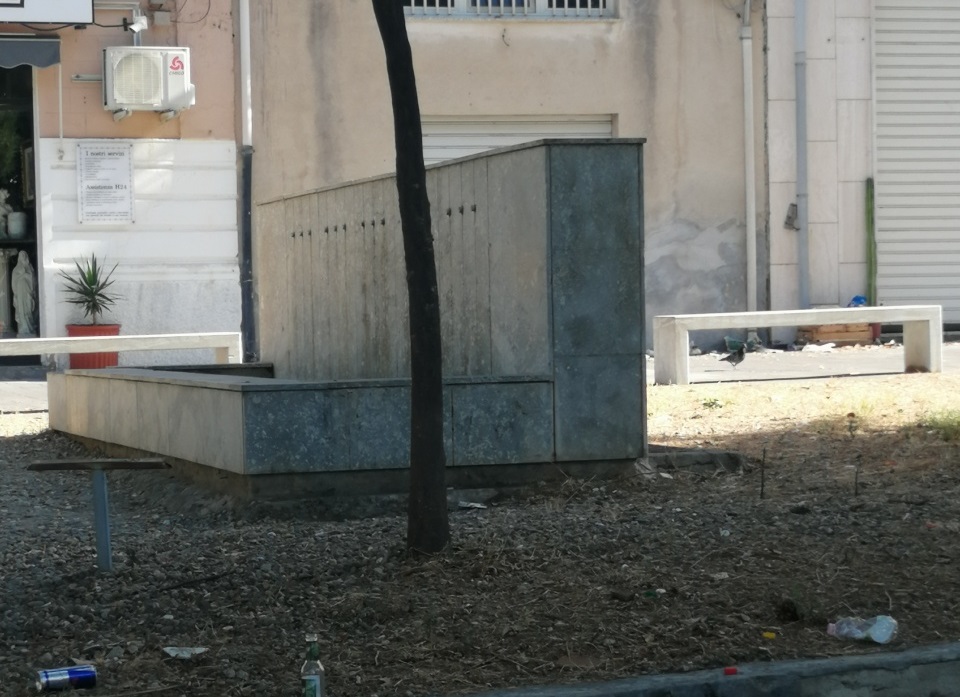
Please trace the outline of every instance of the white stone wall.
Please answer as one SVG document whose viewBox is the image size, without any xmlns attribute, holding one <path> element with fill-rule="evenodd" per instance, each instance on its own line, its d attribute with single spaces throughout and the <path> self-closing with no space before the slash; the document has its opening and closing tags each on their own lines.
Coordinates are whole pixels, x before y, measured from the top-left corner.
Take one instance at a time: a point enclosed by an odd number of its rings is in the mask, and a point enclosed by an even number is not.
<svg viewBox="0 0 960 697">
<path fill-rule="evenodd" d="M 873 173 L 872 134 L 872 53 L 870 0 L 807 0 L 807 87 L 810 303 L 814 306 L 846 305 L 852 296 L 867 293 L 865 205 L 866 180 Z M 783 227 L 788 207 L 796 198 L 796 113 L 794 0 L 767 0 L 768 90 L 767 118 L 769 158 L 771 309 L 791 309 L 799 306 L 796 232 Z"/>
<path fill-rule="evenodd" d="M 59 269 L 74 268 L 74 260 L 95 253 L 98 258 L 117 265 L 115 289 L 123 297 L 105 321 L 120 322 L 122 334 L 240 331 L 237 207 L 237 172 L 236 145 L 230 140 L 129 140 L 133 145 L 135 221 L 131 224 L 82 224 L 78 217 L 76 155 L 78 139 L 39 139 L 37 185 L 39 281 L 42 336 L 63 336 L 65 323 L 83 320 L 75 307 L 64 302 Z M 120 353 L 120 365 L 141 365 L 212 362 L 213 350 Z"/>
</svg>

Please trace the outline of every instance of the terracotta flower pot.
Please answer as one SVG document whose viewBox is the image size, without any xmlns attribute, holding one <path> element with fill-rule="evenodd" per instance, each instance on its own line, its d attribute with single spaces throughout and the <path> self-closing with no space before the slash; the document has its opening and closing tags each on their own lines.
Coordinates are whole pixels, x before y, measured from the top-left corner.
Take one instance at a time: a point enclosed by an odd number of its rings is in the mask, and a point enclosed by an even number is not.
<svg viewBox="0 0 960 697">
<path fill-rule="evenodd" d="M 70 354 L 69 365 L 71 369 L 88 369 L 112 367 L 118 365 L 118 352 L 96 353 Z M 88 324 L 82 325 L 70 324 L 66 326 L 68 337 L 99 336 L 119 336 L 120 324 Z"/>
</svg>

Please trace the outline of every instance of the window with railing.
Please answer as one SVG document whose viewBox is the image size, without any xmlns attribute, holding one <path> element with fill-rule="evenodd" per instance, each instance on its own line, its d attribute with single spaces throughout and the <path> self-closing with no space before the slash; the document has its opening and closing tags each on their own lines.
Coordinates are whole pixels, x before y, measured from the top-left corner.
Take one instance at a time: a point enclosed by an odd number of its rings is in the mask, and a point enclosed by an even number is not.
<svg viewBox="0 0 960 697">
<path fill-rule="evenodd" d="M 416 16 L 540 17 L 565 18 L 602 18 L 615 16 L 616 8 L 616 0 L 403 0 L 407 13 Z"/>
</svg>

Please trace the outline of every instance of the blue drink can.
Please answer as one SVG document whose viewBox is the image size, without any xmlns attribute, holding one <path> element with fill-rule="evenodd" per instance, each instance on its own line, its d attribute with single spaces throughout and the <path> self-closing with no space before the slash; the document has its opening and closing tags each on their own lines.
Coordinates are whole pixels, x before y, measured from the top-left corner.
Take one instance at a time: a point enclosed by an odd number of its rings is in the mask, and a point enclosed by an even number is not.
<svg viewBox="0 0 960 697">
<path fill-rule="evenodd" d="M 38 671 L 38 677 L 36 686 L 39 691 L 56 691 L 74 689 L 94 688 L 96 684 L 96 668 L 92 665 L 81 665 L 79 666 Z"/>
</svg>

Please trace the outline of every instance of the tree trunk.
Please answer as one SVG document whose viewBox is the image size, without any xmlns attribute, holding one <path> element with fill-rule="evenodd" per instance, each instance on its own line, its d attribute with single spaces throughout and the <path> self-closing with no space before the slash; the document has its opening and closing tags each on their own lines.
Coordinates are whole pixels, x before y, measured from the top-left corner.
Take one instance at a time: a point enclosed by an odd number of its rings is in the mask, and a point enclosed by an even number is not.
<svg viewBox="0 0 960 697">
<path fill-rule="evenodd" d="M 407 544 L 410 549 L 431 553 L 443 550 L 449 538 L 445 480 L 445 457 L 443 435 L 442 353 L 438 286 L 422 147 L 422 130 L 412 55 L 405 24 L 405 16 L 401 0 L 371 0 L 384 47 L 393 108 L 396 150 L 396 175 L 407 278 L 411 364 L 410 493 L 409 498 Z"/>
</svg>

